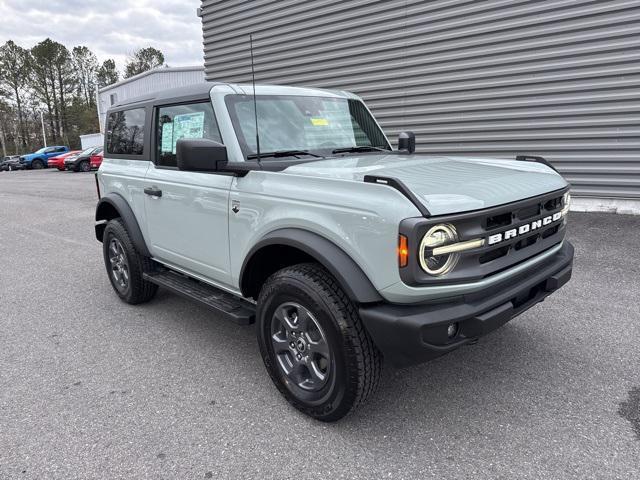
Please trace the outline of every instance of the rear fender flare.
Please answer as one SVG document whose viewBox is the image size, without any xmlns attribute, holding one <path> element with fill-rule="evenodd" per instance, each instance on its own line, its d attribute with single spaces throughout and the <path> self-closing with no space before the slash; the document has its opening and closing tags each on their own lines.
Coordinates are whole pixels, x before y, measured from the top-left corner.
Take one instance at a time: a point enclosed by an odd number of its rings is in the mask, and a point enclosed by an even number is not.
<svg viewBox="0 0 640 480">
<path fill-rule="evenodd" d="M 123 222 L 128 233 L 138 252 L 147 257 L 151 256 L 134 213 L 125 198 L 118 194 L 112 192 L 102 197 L 98 203 L 95 217 L 96 223 L 95 227 L 96 237 L 98 241 L 102 242 L 106 223 L 113 218 L 120 217 Z M 117 215 L 112 214 L 115 211 Z"/>
</svg>

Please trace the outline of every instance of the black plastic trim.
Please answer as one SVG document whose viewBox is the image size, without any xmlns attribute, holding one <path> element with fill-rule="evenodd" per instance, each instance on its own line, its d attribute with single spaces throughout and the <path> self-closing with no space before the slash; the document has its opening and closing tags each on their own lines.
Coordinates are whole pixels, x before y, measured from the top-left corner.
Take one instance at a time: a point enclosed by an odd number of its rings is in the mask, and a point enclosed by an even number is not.
<svg viewBox="0 0 640 480">
<path fill-rule="evenodd" d="M 443 301 L 413 305 L 401 305 L 386 303 L 359 306 L 360 317 L 376 345 L 393 365 L 400 367 L 421 363 L 445 354 L 474 341 L 501 326 L 542 300 L 568 282 L 571 277 L 574 252 L 573 246 L 565 241 L 560 251 L 549 260 L 499 284 L 468 295 L 463 295 Z M 447 327 L 453 323 L 458 323 L 458 331 L 454 338 L 448 338 Z"/>
<path fill-rule="evenodd" d="M 128 233 L 136 248 L 139 253 L 147 257 L 151 256 L 134 213 L 126 200 L 121 195 L 112 192 L 102 197 L 97 205 L 95 218 L 96 222 L 100 222 L 95 225 L 96 239 L 102 243 L 103 238 L 103 234 L 105 227 L 105 222 L 108 218 L 105 214 L 105 205 L 109 205 L 115 209 L 124 223 Z"/>
<path fill-rule="evenodd" d="M 424 205 L 402 181 L 396 178 L 392 177 L 369 175 L 364 175 L 364 183 L 374 183 L 388 186 L 397 190 L 410 200 L 422 215 L 429 218 L 431 215 L 428 209 Z"/>
<path fill-rule="evenodd" d="M 539 156 L 525 155 L 520 155 L 516 156 L 516 161 L 525 161 L 539 163 L 543 164 L 554 170 L 557 173 L 559 173 L 557 169 L 548 161 L 543 157 Z"/>
<path fill-rule="evenodd" d="M 263 248 L 272 245 L 281 245 L 293 247 L 300 250 L 313 258 L 328 270 L 336 279 L 351 300 L 361 303 L 379 302 L 383 299 L 366 275 L 347 253 L 330 241 L 320 235 L 304 230 L 292 228 L 287 228 L 274 231 L 264 236 L 250 251 L 243 262 L 240 274 L 240 285 L 243 295 L 248 297 L 248 278 L 250 278 L 250 264 L 255 255 Z"/>
<path fill-rule="evenodd" d="M 171 270 L 162 270 L 157 272 L 144 273 L 143 278 L 147 280 L 208 308 L 240 325 L 247 325 L 253 323 L 255 318 L 255 306 L 241 298 L 211 285 L 206 284 L 188 276 Z"/>
</svg>

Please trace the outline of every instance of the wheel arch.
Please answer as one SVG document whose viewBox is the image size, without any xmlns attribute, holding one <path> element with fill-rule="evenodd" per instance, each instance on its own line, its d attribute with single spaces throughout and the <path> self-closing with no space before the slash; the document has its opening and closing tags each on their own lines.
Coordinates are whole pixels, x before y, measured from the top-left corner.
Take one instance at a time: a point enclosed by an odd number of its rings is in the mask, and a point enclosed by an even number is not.
<svg viewBox="0 0 640 480">
<path fill-rule="evenodd" d="M 371 303 L 383 300 L 377 290 L 363 271 L 350 256 L 334 243 L 318 234 L 305 230 L 293 228 L 284 228 L 272 232 L 264 236 L 249 252 L 245 258 L 240 273 L 240 286 L 243 296 L 257 298 L 261 287 L 264 282 L 272 273 L 287 266 L 311 261 L 318 263 L 328 270 L 338 282 L 350 299 L 359 303 Z"/>
<path fill-rule="evenodd" d="M 96 223 L 95 228 L 95 232 L 97 240 L 102 242 L 107 221 L 117 218 L 121 218 L 129 234 L 131 239 L 139 253 L 147 257 L 151 256 L 134 213 L 127 201 L 120 195 L 116 193 L 109 193 L 101 198 L 97 205 L 95 217 Z"/>
</svg>

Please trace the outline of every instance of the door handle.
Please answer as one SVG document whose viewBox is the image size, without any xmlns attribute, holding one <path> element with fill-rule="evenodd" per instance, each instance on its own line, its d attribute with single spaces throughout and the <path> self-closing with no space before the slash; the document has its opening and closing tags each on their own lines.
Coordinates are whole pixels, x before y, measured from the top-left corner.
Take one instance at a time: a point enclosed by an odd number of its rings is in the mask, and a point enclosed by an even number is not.
<svg viewBox="0 0 640 480">
<path fill-rule="evenodd" d="M 157 197 L 161 197 L 162 195 L 162 191 L 156 187 L 147 187 L 145 188 L 144 189 L 144 193 L 151 196 Z"/>
</svg>

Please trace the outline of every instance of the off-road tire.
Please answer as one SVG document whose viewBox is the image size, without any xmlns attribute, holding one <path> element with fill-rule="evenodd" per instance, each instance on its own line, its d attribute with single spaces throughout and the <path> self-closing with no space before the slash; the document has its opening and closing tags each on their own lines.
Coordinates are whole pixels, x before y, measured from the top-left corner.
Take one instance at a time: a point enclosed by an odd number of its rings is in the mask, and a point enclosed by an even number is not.
<svg viewBox="0 0 640 480">
<path fill-rule="evenodd" d="M 125 302 L 131 304 L 138 304 L 146 302 L 152 299 L 156 294 L 158 286 L 143 279 L 143 273 L 152 271 L 153 267 L 153 263 L 151 259 L 140 254 L 136 249 L 123 223 L 120 218 L 116 218 L 109 221 L 105 227 L 103 239 L 103 254 L 105 265 L 109 279 L 117 295 Z M 118 240 L 124 252 L 128 266 L 129 279 L 126 287 L 122 288 L 117 284 L 112 274 L 112 270 L 109 255 L 109 250 L 111 242 L 114 238 Z"/>
<path fill-rule="evenodd" d="M 273 274 L 265 283 L 259 295 L 256 314 L 258 343 L 265 366 L 274 384 L 291 405 L 306 414 L 321 421 L 330 422 L 338 420 L 364 403 L 377 390 L 382 368 L 382 356 L 360 320 L 356 307 L 329 272 L 316 263 L 306 263 L 285 268 Z M 329 375 L 334 377 L 327 380 L 326 391 L 317 392 L 317 398 L 311 398 L 291 381 L 280 366 L 272 342 L 272 324 L 275 311 L 283 302 L 294 302 L 303 306 L 312 313 L 325 334 L 334 363 Z"/>
</svg>

